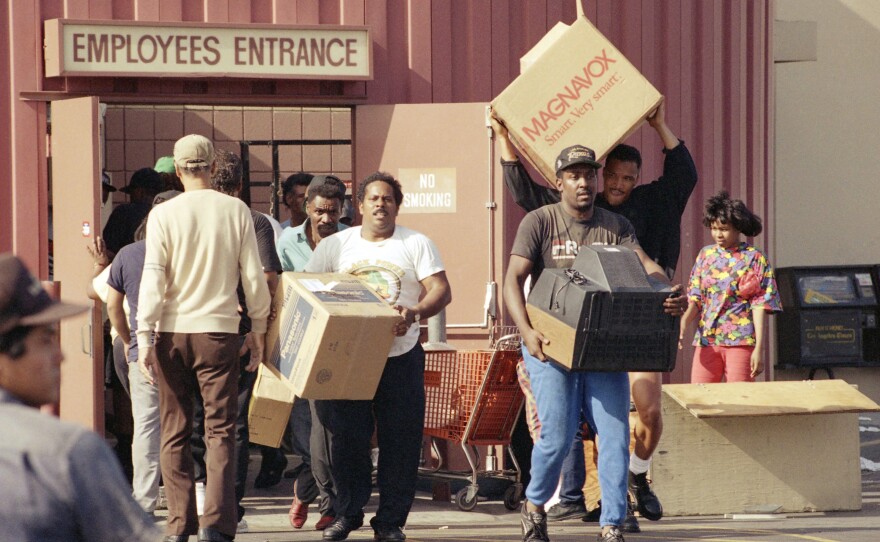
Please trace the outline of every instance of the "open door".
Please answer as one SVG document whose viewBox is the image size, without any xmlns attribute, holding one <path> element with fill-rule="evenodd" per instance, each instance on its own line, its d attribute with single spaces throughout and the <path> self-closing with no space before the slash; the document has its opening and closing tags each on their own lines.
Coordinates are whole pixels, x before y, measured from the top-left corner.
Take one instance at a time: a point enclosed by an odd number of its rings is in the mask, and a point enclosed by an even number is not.
<svg viewBox="0 0 880 542">
<path fill-rule="evenodd" d="M 100 228 L 100 121 L 98 100 L 94 96 L 52 102 L 50 107 L 51 129 L 51 161 L 54 261 L 54 280 L 59 283 L 62 297 L 68 301 L 84 304 L 94 304 L 86 295 L 86 286 L 93 276 L 93 262 L 86 248 Z M 80 423 L 99 432 L 103 432 L 104 422 L 103 382 L 104 378 L 101 309 L 97 307 L 89 313 L 62 321 L 60 332 L 61 345 L 65 358 L 62 368 L 60 415 L 63 419 Z"/>
<path fill-rule="evenodd" d="M 500 285 L 507 252 L 503 237 L 505 200 L 491 132 L 486 122 L 486 103 L 465 103 L 461 104 L 417 104 L 356 106 L 354 118 L 354 192 L 359 181 L 374 171 L 386 171 L 401 181 L 405 198 L 397 223 L 427 234 L 439 247 L 453 292 L 453 303 L 447 308 L 446 321 L 449 341 L 460 347 L 486 347 L 487 327 L 493 324 L 500 301 Z"/>
</svg>

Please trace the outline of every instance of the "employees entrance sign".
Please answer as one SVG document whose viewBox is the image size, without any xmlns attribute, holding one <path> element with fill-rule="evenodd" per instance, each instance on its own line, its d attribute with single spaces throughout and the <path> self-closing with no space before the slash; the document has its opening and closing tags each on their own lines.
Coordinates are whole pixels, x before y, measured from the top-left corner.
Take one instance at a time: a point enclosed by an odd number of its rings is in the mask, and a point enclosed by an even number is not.
<svg viewBox="0 0 880 542">
<path fill-rule="evenodd" d="M 83 75 L 100 76 L 219 77 L 372 80 L 371 41 L 368 27 L 340 26 L 297 26 L 176 23 L 169 24 L 104 22 L 54 19 L 45 21 L 45 42 L 44 53 L 46 77 Z"/>
<path fill-rule="evenodd" d="M 401 212 L 408 213 L 456 213 L 456 168 L 400 168 L 398 177 L 404 193 L 404 199 L 401 208 Z"/>
</svg>

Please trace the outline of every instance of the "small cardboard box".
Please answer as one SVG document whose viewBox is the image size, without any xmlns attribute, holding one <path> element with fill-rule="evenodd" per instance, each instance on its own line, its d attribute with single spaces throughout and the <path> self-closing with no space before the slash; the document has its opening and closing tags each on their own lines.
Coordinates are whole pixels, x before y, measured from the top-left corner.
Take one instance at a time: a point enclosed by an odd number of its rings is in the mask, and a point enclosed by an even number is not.
<svg viewBox="0 0 880 542">
<path fill-rule="evenodd" d="M 595 151 L 598 159 L 603 158 L 612 148 L 632 134 L 659 104 L 663 97 L 614 46 L 585 18 L 579 18 L 570 27 L 560 22 L 522 59 L 523 72 L 492 103 L 493 110 L 508 128 L 512 142 L 549 181 L 555 179 L 554 161 L 562 149 L 575 144 L 586 145 Z"/>
<path fill-rule="evenodd" d="M 295 397 L 292 384 L 284 378 L 275 367 L 261 363 L 259 367 L 249 405 L 248 416 L 249 442 L 276 448 L 279 447 L 287 425 Z"/>
<path fill-rule="evenodd" d="M 321 399 L 368 400 L 373 398 L 394 338 L 392 331 L 394 325 L 400 318 L 399 314 L 368 285 L 352 275 L 347 274 L 283 273 L 276 297 L 281 297 L 282 307 L 280 315 L 277 359 L 280 372 L 289 379 L 297 396 L 309 399 Z"/>
</svg>

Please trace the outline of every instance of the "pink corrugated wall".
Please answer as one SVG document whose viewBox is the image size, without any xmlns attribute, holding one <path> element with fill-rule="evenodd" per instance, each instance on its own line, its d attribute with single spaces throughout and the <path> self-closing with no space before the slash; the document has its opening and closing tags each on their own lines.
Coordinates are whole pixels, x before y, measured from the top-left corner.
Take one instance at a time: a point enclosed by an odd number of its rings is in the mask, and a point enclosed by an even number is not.
<svg viewBox="0 0 880 542">
<path fill-rule="evenodd" d="M 519 58 L 558 21 L 571 22 L 577 14 L 574 0 L 41 0 L 5 3 L 0 9 L 2 19 L 16 24 L 0 25 L 0 68 L 4 75 L 0 92 L 0 121 L 10 128 L 3 132 L 34 140 L 46 106 L 18 100 L 20 92 L 49 91 L 99 95 L 106 101 L 184 101 L 195 103 L 238 100 L 252 104 L 315 103 L 354 104 L 488 102 L 519 73 Z M 687 272 L 698 249 L 709 241 L 699 219 L 703 200 L 722 187 L 747 201 L 765 220 L 767 232 L 756 240 L 772 254 L 772 126 L 772 0 L 715 1 L 699 0 L 583 0 L 586 14 L 667 97 L 669 124 L 693 151 L 702 178 L 685 216 L 680 275 Z M 40 35 L 43 19 L 58 18 L 299 24 L 347 24 L 372 26 L 375 80 L 367 82 L 205 80 L 168 80 L 143 78 L 45 79 L 41 77 Z M 34 263 L 41 257 L 29 232 L 42 230 L 39 208 L 45 201 L 45 168 L 40 163 L 40 148 L 14 144 L 8 135 L 0 135 L 0 149 L 14 160 L 0 165 L 0 248 L 21 250 Z M 647 127 L 633 136 L 630 142 L 643 150 L 645 180 L 658 174 L 662 162 L 656 135 Z M 7 194 L 13 194 L 15 208 L 25 210 L 13 213 Z"/>
</svg>

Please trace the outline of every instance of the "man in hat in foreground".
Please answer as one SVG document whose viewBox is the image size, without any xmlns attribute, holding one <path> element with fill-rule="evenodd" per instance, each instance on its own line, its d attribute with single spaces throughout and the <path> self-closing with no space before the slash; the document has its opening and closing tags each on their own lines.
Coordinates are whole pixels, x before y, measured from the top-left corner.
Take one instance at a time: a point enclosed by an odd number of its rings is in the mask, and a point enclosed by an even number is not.
<svg viewBox="0 0 880 542">
<path fill-rule="evenodd" d="M 5 540 L 74 541 L 158 541 L 161 535 L 151 520 L 134 500 L 114 454 L 98 435 L 80 426 L 63 422 L 38 410 L 41 405 L 59 402 L 60 365 L 64 358 L 59 345 L 57 321 L 84 312 L 89 308 L 54 301 L 18 258 L 10 254 L 0 255 L 0 427 L 4 428 L 0 447 L 0 536 Z"/>
<path fill-rule="evenodd" d="M 211 189 L 211 176 L 216 167 L 212 142 L 200 135 L 187 135 L 177 141 L 174 147 L 175 167 L 186 192 L 155 208 L 148 217 L 145 260 L 140 289 L 137 323 L 138 363 L 148 380 L 158 381 L 162 437 L 160 462 L 169 508 L 166 542 L 184 542 L 197 531 L 199 540 L 226 542 L 235 538 L 237 523 L 235 491 L 235 429 L 239 372 L 239 301 L 235 291 L 240 279 L 252 326 L 241 352 L 252 351 L 245 370 L 254 371 L 262 359 L 271 299 L 259 255 L 250 209 L 240 200 Z M 206 459 L 207 476 L 203 515 L 197 518 L 193 459 L 189 442 L 193 426 L 193 396 L 199 390 L 205 409 Z"/>
<path fill-rule="evenodd" d="M 633 225 L 621 215 L 596 207 L 598 163 L 593 150 L 579 144 L 562 150 L 556 161 L 556 186 L 562 196 L 559 203 L 544 206 L 527 214 L 520 225 L 512 248 L 503 290 L 504 303 L 523 338 L 523 356 L 536 403 L 540 431 L 532 453 L 531 477 L 521 515 L 523 541 L 549 541 L 544 506 L 556 489 L 563 461 L 574 437 L 582 413 L 590 425 L 599 435 L 599 476 L 602 493 L 601 531 L 598 537 L 599 542 L 622 542 L 624 538 L 620 528 L 626 516 L 627 475 L 629 466 L 629 384 L 626 372 L 569 372 L 549 362 L 542 350 L 549 342 L 540 331 L 532 327 L 525 305 L 523 285 L 530 274 L 534 285 L 544 269 L 566 269 L 573 264 L 580 246 L 596 244 L 625 246 L 636 253 L 647 273 L 661 282 L 670 284 L 663 269 L 646 255 L 637 242 Z M 665 301 L 666 313 L 681 314 L 683 308 L 679 297 Z"/>
</svg>

